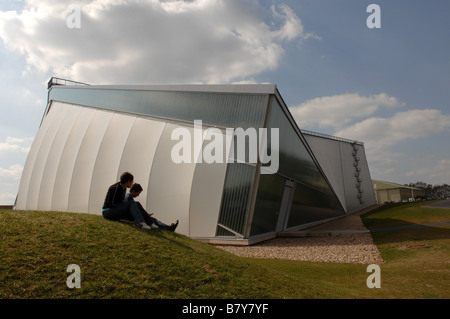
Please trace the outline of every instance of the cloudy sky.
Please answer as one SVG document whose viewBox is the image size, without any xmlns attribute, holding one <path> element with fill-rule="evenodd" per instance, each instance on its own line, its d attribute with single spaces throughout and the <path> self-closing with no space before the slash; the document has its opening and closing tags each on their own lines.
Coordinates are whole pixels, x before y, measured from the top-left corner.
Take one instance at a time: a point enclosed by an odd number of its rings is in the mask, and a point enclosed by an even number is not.
<svg viewBox="0 0 450 319">
<path fill-rule="evenodd" d="M 364 141 L 372 178 L 402 183 L 422 181 L 435 185 L 450 182 L 450 19 L 450 0 L 373 0 L 369 1 L 337 0 L 185 0 L 0 0 L 0 204 L 13 204 L 26 157 L 42 118 L 47 98 L 46 82 L 53 76 L 94 84 L 224 83 L 276 83 L 300 128 Z M 379 21 L 366 11 L 372 2 L 380 7 Z M 368 28 L 368 22 L 379 22 L 382 28 Z"/>
</svg>

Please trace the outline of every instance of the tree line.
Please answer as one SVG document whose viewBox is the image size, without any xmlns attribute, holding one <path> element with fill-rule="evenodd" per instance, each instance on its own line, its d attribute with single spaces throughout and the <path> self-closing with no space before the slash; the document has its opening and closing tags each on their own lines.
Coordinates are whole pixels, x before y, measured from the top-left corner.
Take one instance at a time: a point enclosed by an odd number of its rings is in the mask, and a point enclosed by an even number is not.
<svg viewBox="0 0 450 319">
<path fill-rule="evenodd" d="M 414 187 L 425 190 L 425 196 L 429 199 L 437 199 L 450 198 L 450 185 L 446 184 L 440 185 L 436 185 L 428 184 L 422 181 L 420 181 L 415 183 L 411 183 L 407 186 Z"/>
</svg>

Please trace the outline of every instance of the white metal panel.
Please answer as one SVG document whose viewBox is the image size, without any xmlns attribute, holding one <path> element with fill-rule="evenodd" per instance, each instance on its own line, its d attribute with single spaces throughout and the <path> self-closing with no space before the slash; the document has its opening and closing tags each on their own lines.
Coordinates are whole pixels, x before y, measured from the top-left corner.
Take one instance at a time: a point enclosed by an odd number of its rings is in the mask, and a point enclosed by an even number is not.
<svg viewBox="0 0 450 319">
<path fill-rule="evenodd" d="M 92 214 L 101 214 L 101 209 L 109 186 L 110 186 L 118 181 L 117 177 L 120 163 L 127 139 L 136 119 L 136 116 L 130 116 L 118 113 L 113 115 L 113 116 L 104 135 L 97 153 L 97 157 L 92 174 L 92 178 L 90 187 L 88 212 Z"/>
<path fill-rule="evenodd" d="M 362 145 L 355 145 L 341 142 L 341 147 L 342 167 L 344 174 L 344 184 L 346 189 L 347 215 L 361 210 L 374 204 L 372 183 L 371 181 L 370 174 L 365 155 L 364 146 Z M 360 188 L 356 187 L 358 183 L 360 183 Z M 362 203 L 360 199 L 358 196 L 362 196 Z M 358 161 L 354 161 L 357 156 Z M 359 172 L 359 176 L 355 175 Z M 361 189 L 362 193 L 358 190 Z M 355 166 L 355 162 L 358 164 Z"/>
<path fill-rule="evenodd" d="M 354 149 L 352 145 L 347 143 L 341 143 L 341 161 L 342 169 L 344 173 L 343 175 L 344 179 L 343 179 L 346 191 L 347 210 L 347 214 L 350 214 L 359 210 L 360 210 L 361 204 L 358 198 L 358 190 L 356 186 L 357 180 L 355 175 L 356 171 L 354 164 L 355 163 L 353 155 Z M 358 145 L 358 149 L 363 147 Z"/>
<path fill-rule="evenodd" d="M 377 204 L 376 200 L 373 187 L 372 180 L 365 152 L 365 148 L 363 146 L 358 152 L 357 156 L 360 158 L 359 165 L 361 169 L 360 175 L 362 182 L 361 186 L 364 191 L 362 194 L 362 197 L 364 206 L 368 207 Z"/>
<path fill-rule="evenodd" d="M 63 104 L 67 109 L 67 113 L 61 122 L 55 138 L 50 150 L 46 161 L 39 193 L 38 208 L 41 210 L 52 210 L 52 200 L 56 177 L 57 172 L 63 151 L 70 133 L 81 111 L 81 108 L 67 104 Z M 58 105 L 58 109 L 64 106 L 62 105 Z"/>
<path fill-rule="evenodd" d="M 59 104 L 57 105 L 52 105 L 52 109 L 50 110 L 49 114 L 53 113 L 53 117 L 46 132 L 44 139 L 39 148 L 39 150 L 34 163 L 29 184 L 28 194 L 26 208 L 28 210 L 41 210 L 38 206 L 39 197 L 39 193 L 43 177 L 44 170 L 46 162 L 49 160 L 49 153 L 61 125 L 68 111 L 68 106 L 65 104 Z"/>
<path fill-rule="evenodd" d="M 88 204 L 91 184 L 94 168 L 101 143 L 108 127 L 110 121 L 114 113 L 97 110 L 91 121 L 84 137 L 78 153 L 73 172 L 69 194 L 68 211 L 77 212 L 88 213 Z"/>
<path fill-rule="evenodd" d="M 347 214 L 350 214 L 359 211 L 376 203 L 373 191 L 369 169 L 365 154 L 364 145 L 357 144 L 353 144 L 349 142 L 331 138 L 327 138 L 319 136 L 304 134 L 307 141 L 325 173 L 333 188 L 344 207 Z M 363 197 L 361 202 L 358 196 Z M 356 187 L 359 182 L 361 187 Z M 359 189 L 363 190 L 362 194 Z"/>
<path fill-rule="evenodd" d="M 171 157 L 172 147 L 180 141 L 171 141 L 172 131 L 180 126 L 172 124 L 167 124 L 160 139 L 152 166 L 148 189 L 147 207 L 149 212 L 153 212 L 155 217 L 165 223 L 169 224 L 177 219 L 180 221 L 176 232 L 189 236 L 189 213 L 191 189 L 195 165 L 194 161 L 191 163 L 184 163 L 176 164 Z M 187 128 L 193 137 L 193 128 Z"/>
<path fill-rule="evenodd" d="M 148 182 L 150 177 L 150 173 L 156 150 L 163 131 L 166 124 L 164 122 L 152 120 L 147 118 L 137 118 L 126 143 L 124 149 L 118 172 L 118 178 L 121 173 L 126 171 L 131 172 L 134 176 L 134 182 L 140 184 L 144 189 L 140 196 L 136 199 L 142 204 L 145 209 L 147 205 L 148 187 Z"/>
<path fill-rule="evenodd" d="M 29 189 L 31 177 L 35 163 L 37 157 L 42 143 L 46 143 L 45 137 L 50 126 L 54 118 L 55 113 L 51 108 L 51 111 L 45 116 L 37 133 L 35 137 L 29 152 L 27 156 L 26 162 L 23 170 L 19 187 L 17 200 L 16 205 L 16 209 L 26 209 Z"/>
<path fill-rule="evenodd" d="M 71 129 L 70 133 L 68 137 L 63 151 L 61 155 L 59 164 L 54 181 L 54 186 L 52 198 L 52 210 L 57 211 L 67 211 L 68 209 L 70 187 L 76 160 L 80 147 L 90 123 L 95 114 L 95 110 L 90 108 L 75 105 L 73 106 L 81 111 Z"/>
<path fill-rule="evenodd" d="M 225 154 L 228 154 L 225 141 L 223 144 L 223 151 L 224 157 L 222 163 L 200 163 L 196 165 L 192 186 L 190 204 L 190 211 L 189 220 L 191 237 L 215 237 L 217 225 L 220 209 L 224 183 L 226 174 L 227 166 Z M 208 144 L 210 140 L 209 136 L 204 136 L 203 145 Z"/>
</svg>

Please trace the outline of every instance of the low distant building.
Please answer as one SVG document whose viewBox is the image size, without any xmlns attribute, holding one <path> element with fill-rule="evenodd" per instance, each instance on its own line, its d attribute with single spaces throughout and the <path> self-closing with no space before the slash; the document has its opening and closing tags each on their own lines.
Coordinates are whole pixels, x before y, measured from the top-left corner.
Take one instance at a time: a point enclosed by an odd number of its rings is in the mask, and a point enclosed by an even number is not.
<svg viewBox="0 0 450 319">
<path fill-rule="evenodd" d="M 380 204 L 392 202 L 398 202 L 411 201 L 419 199 L 423 199 L 425 196 L 425 190 L 418 188 L 389 182 L 376 180 L 372 180 L 372 182 L 376 200 Z"/>
</svg>

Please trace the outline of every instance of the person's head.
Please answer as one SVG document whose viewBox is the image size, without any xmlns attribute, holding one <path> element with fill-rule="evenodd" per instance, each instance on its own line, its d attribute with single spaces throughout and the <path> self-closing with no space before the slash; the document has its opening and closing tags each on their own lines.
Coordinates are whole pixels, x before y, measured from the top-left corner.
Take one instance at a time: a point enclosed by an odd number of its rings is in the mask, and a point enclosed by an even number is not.
<svg viewBox="0 0 450 319">
<path fill-rule="evenodd" d="M 132 174 L 128 172 L 124 172 L 120 177 L 120 185 L 121 183 L 122 187 L 127 188 L 131 187 L 131 186 L 133 183 L 134 178 Z"/>
<path fill-rule="evenodd" d="M 136 183 L 134 184 L 130 187 L 130 192 L 131 196 L 135 197 L 134 198 L 139 196 L 143 189 L 140 184 Z"/>
</svg>

